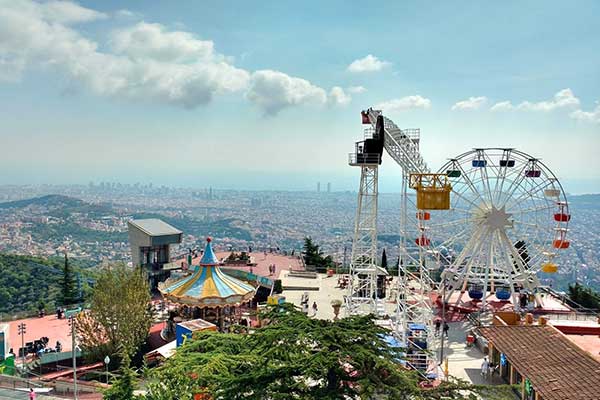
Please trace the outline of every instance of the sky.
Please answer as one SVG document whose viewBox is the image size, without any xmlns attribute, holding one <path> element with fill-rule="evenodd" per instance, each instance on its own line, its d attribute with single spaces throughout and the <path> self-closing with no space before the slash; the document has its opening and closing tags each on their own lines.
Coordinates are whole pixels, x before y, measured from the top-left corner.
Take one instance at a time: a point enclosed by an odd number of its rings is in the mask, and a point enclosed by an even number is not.
<svg viewBox="0 0 600 400">
<path fill-rule="evenodd" d="M 218 1 L 56 1 L 0 0 L 0 184 L 118 182 L 232 189 L 316 190 L 316 182 L 332 182 L 332 190 L 357 190 L 360 171 L 347 165 L 348 154 L 363 136 L 359 110 L 371 107 L 380 109 L 401 128 L 421 128 L 421 152 L 433 171 L 448 159 L 476 147 L 513 147 L 539 158 L 556 174 L 570 193 L 600 193 L 600 41 L 600 2 L 520 1 L 488 2 L 379 1 L 375 3 L 339 1 Z M 389 157 L 385 158 L 380 173 L 380 191 L 399 192 L 401 171 Z"/>
</svg>

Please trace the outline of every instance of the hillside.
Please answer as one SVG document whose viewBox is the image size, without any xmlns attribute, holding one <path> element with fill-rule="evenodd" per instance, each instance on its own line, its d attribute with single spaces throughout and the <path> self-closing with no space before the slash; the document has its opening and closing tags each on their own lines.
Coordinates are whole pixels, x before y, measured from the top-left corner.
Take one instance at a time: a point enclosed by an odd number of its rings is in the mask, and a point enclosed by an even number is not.
<svg viewBox="0 0 600 400">
<path fill-rule="evenodd" d="M 234 218 L 221 219 L 213 221 L 208 221 L 196 220 L 188 217 L 178 218 L 166 216 L 155 213 L 140 213 L 132 215 L 134 219 L 153 218 L 158 218 L 175 227 L 181 230 L 186 234 L 190 234 L 198 237 L 211 236 L 219 238 L 222 237 L 229 237 L 244 240 L 253 240 L 250 232 L 245 229 L 234 225 L 238 220 Z"/>
<path fill-rule="evenodd" d="M 65 218 L 72 214 L 85 214 L 93 218 L 100 218 L 109 215 L 114 214 L 114 210 L 110 205 L 100 204 L 90 204 L 79 199 L 67 196 L 53 194 L 27 199 L 0 203 L 0 210 L 14 210 L 30 208 L 34 207 L 48 210 L 48 215 L 57 218 Z"/>
<path fill-rule="evenodd" d="M 188 234 L 198 237 L 209 235 L 219 238 L 228 237 L 243 240 L 252 240 L 252 234 L 242 226 L 239 219 L 199 220 L 186 216 L 177 217 L 164 215 L 156 212 L 137 212 L 125 211 L 106 203 L 94 204 L 75 198 L 62 195 L 48 195 L 29 199 L 0 203 L 0 226 L 4 225 L 4 236 L 10 240 L 0 241 L 0 251 L 21 254 L 50 254 L 66 245 L 75 256 L 96 260 L 109 259 L 126 261 L 129 257 L 128 245 L 127 221 L 131 218 L 159 218 Z"/>
<path fill-rule="evenodd" d="M 32 313 L 37 311 L 39 303 L 42 299 L 48 311 L 52 311 L 60 294 L 60 282 L 64 260 L 59 257 L 49 259 L 36 257 L 12 255 L 0 253 L 0 314 L 8 314 L 9 317 L 15 314 Z M 93 270 L 89 269 L 90 264 L 85 262 L 70 259 L 69 261 L 74 270 L 82 275 L 82 291 L 86 288 L 88 279 L 93 275 Z"/>
</svg>

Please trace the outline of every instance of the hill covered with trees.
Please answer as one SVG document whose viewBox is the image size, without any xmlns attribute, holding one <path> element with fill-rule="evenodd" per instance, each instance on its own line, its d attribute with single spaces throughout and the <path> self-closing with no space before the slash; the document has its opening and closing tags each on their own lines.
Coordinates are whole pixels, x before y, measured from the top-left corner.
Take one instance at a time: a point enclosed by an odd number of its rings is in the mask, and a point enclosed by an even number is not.
<svg viewBox="0 0 600 400">
<path fill-rule="evenodd" d="M 32 314 L 37 312 L 41 302 L 48 311 L 53 311 L 54 307 L 60 304 L 62 297 L 62 286 L 64 262 L 64 258 L 58 257 L 47 259 L 35 257 L 4 254 L 0 253 L 0 313 L 10 317 L 14 315 Z M 88 280 L 94 275 L 94 271 L 88 267 L 91 265 L 87 262 L 69 259 L 75 277 L 80 276 L 81 290 L 85 293 L 88 287 Z M 74 283 L 76 289 L 80 290 L 76 279 Z"/>
</svg>

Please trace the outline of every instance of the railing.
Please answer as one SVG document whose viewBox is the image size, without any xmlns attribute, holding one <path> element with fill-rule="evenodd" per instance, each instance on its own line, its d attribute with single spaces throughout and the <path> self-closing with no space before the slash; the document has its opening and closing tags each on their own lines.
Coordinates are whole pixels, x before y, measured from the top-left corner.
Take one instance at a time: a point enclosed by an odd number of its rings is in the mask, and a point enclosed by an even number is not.
<svg viewBox="0 0 600 400">
<path fill-rule="evenodd" d="M 543 316 L 549 318 L 547 319 L 558 321 L 558 320 L 567 321 L 597 321 L 600 316 L 596 313 L 589 313 L 576 312 L 572 313 L 544 313 Z"/>
<path fill-rule="evenodd" d="M 348 163 L 351 165 L 372 164 L 379 164 L 381 159 L 381 155 L 377 153 L 349 153 L 349 159 Z"/>
</svg>

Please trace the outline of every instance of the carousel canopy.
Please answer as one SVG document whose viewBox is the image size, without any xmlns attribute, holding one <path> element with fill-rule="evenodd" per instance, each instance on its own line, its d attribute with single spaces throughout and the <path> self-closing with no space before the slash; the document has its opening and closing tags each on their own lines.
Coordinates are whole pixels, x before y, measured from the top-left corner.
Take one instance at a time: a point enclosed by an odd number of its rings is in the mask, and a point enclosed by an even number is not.
<svg viewBox="0 0 600 400">
<path fill-rule="evenodd" d="M 251 300 L 254 296 L 255 288 L 249 284 L 225 274 L 218 266 L 219 262 L 212 249 L 211 242 L 209 238 L 199 266 L 195 266 L 192 274 L 182 277 L 171 279 L 159 284 L 158 288 L 166 299 L 177 303 L 203 307 L 221 307 L 235 305 Z"/>
</svg>

